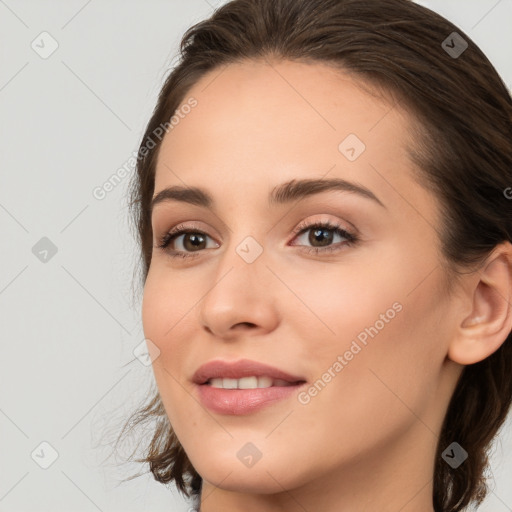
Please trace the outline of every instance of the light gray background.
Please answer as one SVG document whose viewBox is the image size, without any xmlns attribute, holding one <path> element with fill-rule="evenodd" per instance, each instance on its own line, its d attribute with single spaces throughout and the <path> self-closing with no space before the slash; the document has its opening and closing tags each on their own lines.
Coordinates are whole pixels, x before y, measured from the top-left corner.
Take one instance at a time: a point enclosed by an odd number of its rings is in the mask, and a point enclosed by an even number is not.
<svg viewBox="0 0 512 512">
<path fill-rule="evenodd" d="M 150 366 L 144 366 L 131 352 L 143 341 L 139 302 L 131 300 L 132 275 L 136 254 L 127 219 L 126 179 L 101 201 L 91 193 L 132 158 L 154 105 L 158 91 L 175 57 L 181 35 L 190 25 L 208 16 L 218 3 L 213 0 L 87 1 L 0 0 L 0 163 L 0 328 L 1 338 L 0 377 L 0 511 L 185 511 L 188 507 L 173 487 L 168 489 L 145 475 L 122 485 L 118 481 L 137 471 L 138 466 L 116 466 L 112 460 L 102 463 L 110 451 L 104 442 L 113 438 L 122 421 L 148 390 L 153 377 Z M 512 84 L 512 0 L 433 0 L 420 2 L 453 20 L 481 46 L 508 84 Z M 480 511 L 512 512 L 512 421 L 508 422 L 495 447 L 492 464 L 496 487 Z M 50 238 L 58 252 L 42 263 L 31 250 L 42 237 Z M 34 40 L 40 52 L 51 49 L 49 36 L 38 36 L 46 30 L 59 45 L 56 51 L 45 60 L 30 46 Z M 47 470 L 37 464 L 50 462 L 51 450 L 40 442 L 47 441 L 59 455 Z"/>
</svg>

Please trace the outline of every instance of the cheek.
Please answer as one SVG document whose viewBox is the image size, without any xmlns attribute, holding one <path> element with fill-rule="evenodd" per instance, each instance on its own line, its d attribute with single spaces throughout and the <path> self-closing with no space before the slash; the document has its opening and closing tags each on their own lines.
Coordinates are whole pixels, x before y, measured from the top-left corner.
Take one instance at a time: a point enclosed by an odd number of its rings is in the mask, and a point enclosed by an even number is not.
<svg viewBox="0 0 512 512">
<path fill-rule="evenodd" d="M 169 300 L 166 294 L 163 293 L 163 287 L 158 285 L 154 271 L 150 269 L 144 288 L 142 306 L 142 321 L 145 338 L 151 339 L 162 351 L 161 341 L 160 341 L 165 330 L 165 324 L 167 324 L 167 316 L 164 311 L 168 310 L 168 304 Z"/>
<path fill-rule="evenodd" d="M 370 249 L 349 255 L 341 263 L 320 264 L 312 271 L 311 267 L 292 274 L 290 270 L 284 270 L 281 274 L 294 296 L 289 293 L 287 299 L 280 302 L 282 309 L 279 313 L 285 322 L 297 330 L 298 340 L 311 350 L 312 361 L 318 360 L 322 354 L 342 353 L 350 348 L 351 341 L 357 338 L 363 343 L 370 335 L 367 330 L 385 332 L 400 314 L 406 299 L 404 290 L 410 290 L 407 283 L 410 279 L 407 268 L 402 265 L 399 270 L 397 263 L 396 249 L 391 246 L 379 250 L 378 260 Z M 417 275 L 417 269 L 410 268 L 410 272 Z"/>
<path fill-rule="evenodd" d="M 443 319 L 449 306 L 440 291 L 441 275 L 439 270 L 432 272 L 428 261 L 422 264 L 413 258 L 400 258 L 397 250 L 387 258 L 384 250 L 376 263 L 361 266 L 358 271 L 337 271 L 316 272 L 314 281 L 294 282 L 294 289 L 309 307 L 294 318 L 296 327 L 300 321 L 300 337 L 304 350 L 300 357 L 310 362 L 315 375 L 309 375 L 315 380 L 320 379 L 314 399 L 320 408 L 316 412 L 321 415 L 321 407 L 344 402 L 340 419 L 346 425 L 344 414 L 350 411 L 353 418 L 373 417 L 377 409 L 384 416 L 410 414 L 400 399 L 414 408 L 423 406 L 434 386 L 446 354 L 446 334 L 443 330 Z"/>
<path fill-rule="evenodd" d="M 183 360 L 189 353 L 190 342 L 186 344 L 186 340 L 191 341 L 190 329 L 192 326 L 193 308 L 200 298 L 200 293 L 194 294 L 188 289 L 189 285 L 180 285 L 181 278 L 170 277 L 169 273 L 154 267 L 150 270 L 145 284 L 142 305 L 142 321 L 145 338 L 151 340 L 158 348 L 160 352 L 158 357 L 153 362 L 153 369 L 159 390 L 164 396 L 174 392 L 176 382 L 173 377 L 179 380 L 184 378 L 179 372 Z"/>
<path fill-rule="evenodd" d="M 186 397 L 180 390 L 180 386 L 176 383 L 183 378 L 178 373 L 181 358 L 180 351 L 184 351 L 183 344 L 173 342 L 175 335 L 182 326 L 179 320 L 185 314 L 180 311 L 185 306 L 182 302 L 174 300 L 177 291 L 172 283 L 162 275 L 160 276 L 152 269 L 148 275 L 144 289 L 142 308 L 142 318 L 144 337 L 150 340 L 158 347 L 159 355 L 152 363 L 152 368 L 159 393 L 167 415 L 172 425 L 179 421 L 184 412 L 177 413 L 187 408 Z"/>
<path fill-rule="evenodd" d="M 310 386 L 300 398 L 294 412 L 295 425 L 290 421 L 290 431 L 283 431 L 284 438 L 301 428 L 305 434 L 298 439 L 297 445 L 309 446 L 310 471 L 319 470 L 316 454 L 323 453 L 324 463 L 334 466 L 341 460 L 348 460 L 379 449 L 383 450 L 403 436 L 421 420 L 427 425 L 433 424 L 429 414 L 429 402 L 436 393 L 437 374 L 443 358 L 438 351 L 433 351 L 431 334 L 427 318 L 422 316 L 423 308 L 413 301 L 401 298 L 402 307 L 387 324 L 377 323 L 374 315 L 359 314 L 357 318 L 348 316 L 338 319 L 335 328 L 339 335 L 337 342 L 321 350 L 312 348 L 304 355 L 316 370 Z M 384 300 L 382 308 L 377 306 L 377 311 L 385 314 L 388 303 Z M 343 335 L 346 326 L 348 335 Z M 424 428 L 425 435 L 431 435 Z"/>
<path fill-rule="evenodd" d="M 194 292 L 191 278 L 165 269 L 164 265 L 159 263 L 150 269 L 144 288 L 142 307 L 142 320 L 145 336 L 153 340 L 159 347 L 163 355 L 168 349 L 168 342 L 172 342 L 176 333 L 189 324 L 193 315 L 193 309 L 201 297 L 201 290 Z"/>
<path fill-rule="evenodd" d="M 161 261 L 155 261 L 149 273 L 145 284 L 142 305 L 142 319 L 144 336 L 152 341 L 160 351 L 158 358 L 153 361 L 153 370 L 156 383 L 168 416 L 172 424 L 177 426 L 189 420 L 185 411 L 189 410 L 193 402 L 189 393 L 192 385 L 189 379 L 198 362 L 205 359 L 204 337 L 199 320 L 199 313 L 205 295 L 212 286 L 204 276 L 192 269 L 181 271 L 167 268 Z"/>
</svg>

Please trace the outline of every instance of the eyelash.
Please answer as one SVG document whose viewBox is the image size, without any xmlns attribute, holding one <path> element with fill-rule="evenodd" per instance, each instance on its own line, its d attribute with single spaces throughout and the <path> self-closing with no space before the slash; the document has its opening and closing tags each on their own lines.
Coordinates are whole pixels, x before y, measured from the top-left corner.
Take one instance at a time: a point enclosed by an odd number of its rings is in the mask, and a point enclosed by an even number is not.
<svg viewBox="0 0 512 512">
<path fill-rule="evenodd" d="M 353 247 L 359 240 L 358 236 L 353 233 L 347 231 L 337 224 L 327 221 L 326 222 L 302 223 L 294 231 L 294 238 L 310 230 L 317 229 L 323 229 L 330 230 L 346 239 L 342 244 L 342 247 Z M 166 250 L 172 241 L 182 234 L 200 234 L 208 237 L 209 235 L 201 231 L 182 225 L 177 226 L 165 234 L 160 239 L 157 246 L 159 249 Z M 306 252 L 310 254 L 328 253 L 335 251 L 342 250 L 339 244 L 322 248 L 314 247 L 309 247 L 299 246 Z M 181 251 L 177 251 L 167 250 L 168 255 L 173 258 L 177 257 L 188 258 L 199 256 L 200 251 L 191 254 Z"/>
</svg>

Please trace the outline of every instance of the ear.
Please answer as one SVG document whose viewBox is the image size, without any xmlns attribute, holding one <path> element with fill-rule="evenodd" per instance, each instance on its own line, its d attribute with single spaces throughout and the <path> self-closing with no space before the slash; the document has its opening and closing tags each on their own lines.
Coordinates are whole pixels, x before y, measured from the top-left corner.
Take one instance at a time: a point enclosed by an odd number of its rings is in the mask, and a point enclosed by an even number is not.
<svg viewBox="0 0 512 512">
<path fill-rule="evenodd" d="M 505 242 L 496 247 L 477 274 L 473 285 L 467 288 L 469 294 L 468 298 L 471 302 L 470 314 L 465 313 L 460 324 L 456 329 L 455 335 L 449 347 L 448 356 L 452 361 L 464 365 L 474 364 L 485 359 L 497 350 L 506 340 L 512 329 L 512 244 Z"/>
</svg>

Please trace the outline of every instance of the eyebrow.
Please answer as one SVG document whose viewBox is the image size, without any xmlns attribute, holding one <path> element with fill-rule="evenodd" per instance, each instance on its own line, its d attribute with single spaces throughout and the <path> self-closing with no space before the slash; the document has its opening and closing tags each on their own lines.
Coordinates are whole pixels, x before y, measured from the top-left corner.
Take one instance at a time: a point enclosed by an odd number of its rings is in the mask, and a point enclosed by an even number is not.
<svg viewBox="0 0 512 512">
<path fill-rule="evenodd" d="M 386 209 L 388 209 L 372 191 L 361 185 L 338 178 L 330 179 L 312 179 L 292 180 L 276 186 L 271 192 L 268 200 L 269 206 L 285 204 L 327 191 L 345 191 L 373 201 Z M 193 186 L 171 186 L 160 191 L 153 197 L 150 207 L 150 213 L 157 204 L 170 201 L 176 201 L 204 207 L 211 209 L 214 204 L 213 198 L 206 190 Z"/>
</svg>

